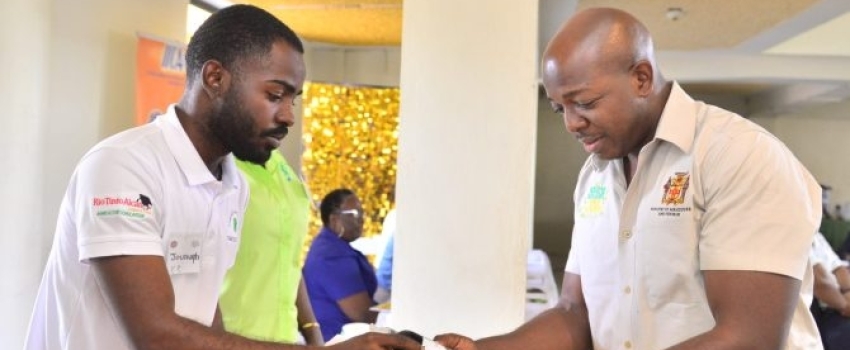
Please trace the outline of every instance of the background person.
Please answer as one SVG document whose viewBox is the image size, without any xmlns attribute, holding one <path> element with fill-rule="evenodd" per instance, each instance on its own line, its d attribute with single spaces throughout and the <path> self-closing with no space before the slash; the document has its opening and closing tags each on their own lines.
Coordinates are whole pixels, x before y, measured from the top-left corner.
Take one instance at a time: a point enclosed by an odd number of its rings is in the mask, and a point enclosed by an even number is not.
<svg viewBox="0 0 850 350">
<path fill-rule="evenodd" d="M 324 338 L 329 340 L 340 333 L 343 325 L 354 322 L 375 323 L 377 313 L 369 310 L 374 304 L 372 296 L 375 292 L 377 285 L 374 269 L 364 255 L 349 244 L 361 236 L 364 223 L 362 204 L 354 192 L 348 189 L 336 189 L 327 194 L 321 201 L 320 210 L 323 227 L 312 243 L 303 267 L 303 275 L 313 308 Z"/>
<path fill-rule="evenodd" d="M 837 350 L 846 349 L 850 344 L 850 273 L 847 262 L 840 259 L 822 234 L 817 233 L 813 242 L 810 257 L 813 266 L 814 276 L 814 293 L 815 299 L 812 305 L 812 310 L 826 350 Z"/>
<path fill-rule="evenodd" d="M 378 303 L 385 303 L 391 300 L 393 258 L 394 256 L 394 240 L 396 228 L 396 209 L 394 208 L 388 213 L 383 222 L 382 227 L 382 232 L 381 236 L 385 243 L 382 254 L 376 255 L 377 266 L 376 275 L 378 286 L 373 298 Z"/>
</svg>

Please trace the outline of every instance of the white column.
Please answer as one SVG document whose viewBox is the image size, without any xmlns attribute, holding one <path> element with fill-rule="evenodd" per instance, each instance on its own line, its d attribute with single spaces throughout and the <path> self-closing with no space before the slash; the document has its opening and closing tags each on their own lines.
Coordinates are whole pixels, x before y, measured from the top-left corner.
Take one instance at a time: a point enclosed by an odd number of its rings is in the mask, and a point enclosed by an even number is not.
<svg viewBox="0 0 850 350">
<path fill-rule="evenodd" d="M 537 64 L 538 2 L 506 0 L 406 0 L 405 4 L 401 62 L 401 96 L 398 190 L 398 226 L 394 270 L 392 326 L 397 329 L 411 329 L 429 337 L 449 330 L 477 337 L 508 331 L 522 323 L 524 311 L 526 256 L 530 245 L 533 214 L 534 170 L 537 109 Z"/>
<path fill-rule="evenodd" d="M 12 0 L 4 2 L 0 17 L 0 77 L 4 77 L 0 89 L 0 105 L 2 109 L 0 125 L 0 193 L 0 280 L 0 337 L 3 348 L 16 349 L 21 348 L 42 268 L 43 210 L 41 200 L 41 124 L 47 121 L 44 101 L 46 96 L 49 31 L 49 0 Z"/>
</svg>

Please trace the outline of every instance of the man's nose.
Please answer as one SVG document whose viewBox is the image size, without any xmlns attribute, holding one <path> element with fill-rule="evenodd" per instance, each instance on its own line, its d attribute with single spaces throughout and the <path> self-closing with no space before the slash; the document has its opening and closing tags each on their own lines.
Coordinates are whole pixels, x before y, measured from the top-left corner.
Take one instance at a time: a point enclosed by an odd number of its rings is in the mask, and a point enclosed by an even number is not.
<svg viewBox="0 0 850 350">
<path fill-rule="evenodd" d="M 563 117 L 564 121 L 567 131 L 572 133 L 576 133 L 583 129 L 583 128 L 587 127 L 588 123 L 586 119 L 580 115 L 574 112 L 569 110 L 564 110 Z"/>
<path fill-rule="evenodd" d="M 295 120 L 293 107 L 288 106 L 279 110 L 275 116 L 275 120 L 277 123 L 286 125 L 288 127 L 293 127 Z"/>
</svg>

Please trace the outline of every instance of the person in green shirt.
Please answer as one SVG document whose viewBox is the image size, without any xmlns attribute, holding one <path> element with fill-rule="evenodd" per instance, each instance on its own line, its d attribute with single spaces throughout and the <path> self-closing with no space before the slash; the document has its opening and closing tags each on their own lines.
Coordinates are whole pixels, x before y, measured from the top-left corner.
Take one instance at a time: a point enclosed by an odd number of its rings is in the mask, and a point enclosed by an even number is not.
<svg viewBox="0 0 850 350">
<path fill-rule="evenodd" d="M 268 341 L 294 343 L 298 340 L 299 329 L 308 345 L 323 345 L 323 339 L 302 280 L 300 258 L 303 241 L 308 231 L 309 198 L 303 184 L 281 154 L 275 150 L 264 166 L 237 160 L 237 165 L 244 175 L 249 185 L 250 193 L 249 203 L 245 214 L 240 245 L 234 265 L 226 275 L 219 301 L 225 330 L 250 338 Z"/>
</svg>

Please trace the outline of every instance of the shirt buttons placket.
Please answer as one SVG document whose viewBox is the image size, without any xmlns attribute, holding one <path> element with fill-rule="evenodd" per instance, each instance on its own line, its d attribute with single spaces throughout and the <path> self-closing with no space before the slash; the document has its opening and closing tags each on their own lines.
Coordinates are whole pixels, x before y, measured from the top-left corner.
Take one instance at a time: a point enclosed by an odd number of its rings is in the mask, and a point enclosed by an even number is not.
<svg viewBox="0 0 850 350">
<path fill-rule="evenodd" d="M 624 240 L 630 239 L 632 236 L 633 235 L 631 230 L 627 229 L 626 229 L 622 231 L 621 236 Z"/>
</svg>

